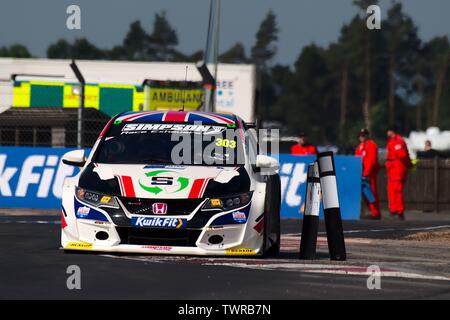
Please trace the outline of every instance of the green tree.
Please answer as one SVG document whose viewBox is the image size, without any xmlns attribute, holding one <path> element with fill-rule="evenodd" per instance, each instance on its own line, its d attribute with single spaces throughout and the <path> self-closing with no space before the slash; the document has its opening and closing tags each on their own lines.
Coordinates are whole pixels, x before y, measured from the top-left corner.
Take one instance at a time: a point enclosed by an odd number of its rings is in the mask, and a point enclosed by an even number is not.
<svg viewBox="0 0 450 320">
<path fill-rule="evenodd" d="M 277 50 L 276 46 L 276 42 L 278 39 L 278 29 L 275 14 L 270 10 L 261 23 L 256 35 L 255 45 L 251 49 L 251 56 L 250 61 L 256 65 L 259 71 L 258 74 L 258 93 L 257 100 L 258 109 L 256 110 L 259 120 L 269 119 L 274 111 L 269 108 L 274 105 L 277 98 L 274 92 L 274 85 L 268 64 L 275 55 Z"/>
<path fill-rule="evenodd" d="M 30 53 L 26 47 L 20 44 L 13 44 L 12 46 L 6 47 L 7 46 L 0 47 L 0 57 L 25 58 L 30 58 L 31 54 Z"/>
<path fill-rule="evenodd" d="M 219 61 L 223 63 L 233 63 L 238 64 L 245 63 L 249 62 L 246 56 L 245 49 L 242 43 L 238 42 L 231 47 L 226 51 L 222 53 L 219 57 Z"/>
<path fill-rule="evenodd" d="M 156 13 L 153 26 L 153 31 L 149 38 L 149 47 L 148 52 L 151 57 L 156 60 L 161 61 L 170 61 L 176 53 L 175 47 L 178 45 L 178 38 L 175 29 L 172 27 L 167 19 L 165 10 L 160 13 Z"/>
<path fill-rule="evenodd" d="M 389 81 L 388 102 L 389 107 L 388 118 L 388 123 L 392 125 L 397 122 L 396 110 L 397 92 L 407 92 L 410 85 L 410 81 L 412 74 L 411 66 L 413 66 L 417 57 L 420 46 L 420 41 L 417 34 L 417 28 L 411 18 L 402 11 L 402 4 L 394 1 L 392 6 L 388 11 L 387 18 L 383 25 L 387 42 L 389 59 L 388 77 Z M 405 112 L 403 112 L 403 119 L 407 118 Z"/>
<path fill-rule="evenodd" d="M 197 62 L 203 59 L 204 54 L 203 50 L 197 50 L 188 56 L 188 60 L 186 61 Z"/>
<path fill-rule="evenodd" d="M 47 50 L 47 57 L 53 59 L 79 59 L 94 60 L 107 59 L 109 56 L 108 51 L 100 49 L 90 42 L 85 38 L 77 38 L 72 44 L 63 39 L 58 40 L 56 43 L 50 45 Z"/>
<path fill-rule="evenodd" d="M 292 75 L 285 71 L 281 73 L 287 82 L 289 82 L 288 88 L 280 97 L 277 110 L 282 112 L 279 115 L 281 121 L 287 125 L 293 135 L 301 131 L 306 131 L 314 141 L 334 140 L 333 137 L 336 133 L 334 121 L 337 109 L 332 107 L 331 83 L 328 76 L 330 74 L 325 57 L 325 50 L 313 44 L 308 46 L 304 47 L 295 64 L 295 70 Z"/>
<path fill-rule="evenodd" d="M 174 50 L 172 57 L 170 61 L 175 62 L 193 62 L 195 63 L 203 59 L 203 50 L 198 50 L 190 54 L 185 54 L 177 50 Z"/>
<path fill-rule="evenodd" d="M 331 44 L 325 51 L 325 55 L 329 71 L 328 80 L 331 84 L 330 91 L 333 96 L 331 101 L 334 105 L 338 106 L 336 112 L 335 128 L 337 139 L 341 144 L 355 143 L 354 138 L 360 128 L 366 126 L 371 120 L 371 114 L 375 111 L 368 107 L 377 97 L 373 96 L 374 89 L 382 85 L 381 83 L 373 80 L 374 76 L 373 74 L 378 72 L 378 65 L 381 61 L 379 52 L 382 51 L 379 37 L 374 37 L 374 34 L 367 34 L 368 30 L 365 24 L 365 17 L 356 14 L 350 21 L 341 28 L 339 37 L 337 42 Z M 366 50 L 370 39 L 370 53 Z M 336 142 L 336 138 L 330 141 Z"/>
<path fill-rule="evenodd" d="M 363 64 L 364 82 L 364 99 L 362 105 L 362 110 L 364 121 L 365 126 L 370 132 L 371 128 L 371 115 L 372 93 L 372 66 L 373 62 L 372 49 L 373 45 L 370 32 L 376 32 L 366 28 L 366 22 L 364 19 L 360 19 L 361 21 L 361 25 L 360 27 L 363 33 L 363 39 L 364 43 L 362 44 L 364 60 Z M 365 14 L 366 10 L 369 5 L 376 4 L 378 1 L 366 0 L 354 0 L 354 4 L 359 7 L 362 13 Z"/>
<path fill-rule="evenodd" d="M 351 58 L 353 53 L 351 37 L 349 37 L 349 31 L 350 29 L 348 25 L 344 25 L 341 30 L 341 34 L 338 42 L 331 44 L 326 52 L 326 58 L 331 73 L 330 75 L 339 86 L 333 89 L 340 92 L 335 94 L 339 97 L 339 118 L 338 141 L 342 143 L 348 140 L 347 137 L 347 122 L 349 110 L 349 102 L 350 78 L 352 75 L 351 71 L 355 60 Z"/>
<path fill-rule="evenodd" d="M 106 59 L 107 55 L 106 52 L 98 48 L 90 42 L 85 38 L 80 38 L 75 40 L 71 48 L 72 58 L 77 59 L 95 60 Z"/>
<path fill-rule="evenodd" d="M 423 54 L 428 62 L 428 73 L 431 84 L 433 88 L 432 93 L 432 106 L 429 110 L 428 120 L 428 124 L 435 126 L 439 125 L 440 116 L 441 100 L 444 93 L 445 84 L 449 70 L 450 49 L 449 40 L 447 36 L 437 37 L 432 39 L 424 45 Z"/>
<path fill-rule="evenodd" d="M 55 43 L 50 45 L 47 50 L 47 58 L 52 59 L 68 59 L 72 58 L 72 45 L 64 39 L 60 39 Z"/>
<path fill-rule="evenodd" d="M 116 55 L 120 56 L 124 53 L 128 60 L 147 60 L 148 58 L 149 35 L 146 32 L 141 25 L 140 21 L 135 21 L 130 24 L 129 30 L 126 35 L 121 49 L 117 48 L 113 51 Z"/>
<path fill-rule="evenodd" d="M 278 39 L 278 34 L 279 30 L 277 26 L 276 16 L 275 16 L 274 12 L 270 10 L 264 19 L 261 23 L 258 31 L 256 34 L 256 41 L 255 45 L 251 48 L 251 60 L 258 66 L 265 68 L 271 59 L 275 56 L 277 49 L 275 43 Z"/>
<path fill-rule="evenodd" d="M 116 45 L 110 50 L 106 51 L 106 52 L 108 59 L 113 60 L 131 60 L 131 58 L 129 58 L 129 54 L 130 52 L 125 49 L 122 45 Z"/>
</svg>

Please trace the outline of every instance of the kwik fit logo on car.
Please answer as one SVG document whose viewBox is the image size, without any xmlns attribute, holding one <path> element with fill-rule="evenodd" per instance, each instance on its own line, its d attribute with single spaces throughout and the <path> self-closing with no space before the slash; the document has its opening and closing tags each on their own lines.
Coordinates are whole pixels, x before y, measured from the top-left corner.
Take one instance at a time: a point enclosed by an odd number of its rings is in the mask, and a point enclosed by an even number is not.
<svg viewBox="0 0 450 320">
<path fill-rule="evenodd" d="M 156 195 L 162 192 L 169 194 L 176 193 L 181 191 L 187 188 L 189 184 L 189 178 L 181 176 L 178 172 L 171 170 L 162 169 L 151 171 L 146 173 L 144 178 L 139 179 L 138 183 L 140 187 L 144 190 L 148 192 Z"/>
<path fill-rule="evenodd" d="M 132 217 L 131 221 L 131 225 L 135 227 L 150 228 L 162 228 L 177 229 L 181 229 L 186 227 L 186 220 L 184 219 L 177 218 L 155 217 Z"/>
</svg>

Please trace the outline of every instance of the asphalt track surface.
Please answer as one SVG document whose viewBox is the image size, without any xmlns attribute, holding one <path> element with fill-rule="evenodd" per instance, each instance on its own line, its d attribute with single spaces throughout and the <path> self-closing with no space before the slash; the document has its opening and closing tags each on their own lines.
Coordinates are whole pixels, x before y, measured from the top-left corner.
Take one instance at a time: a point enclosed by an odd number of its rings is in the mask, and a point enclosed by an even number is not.
<svg viewBox="0 0 450 320">
<path fill-rule="evenodd" d="M 407 242 L 400 239 L 405 235 L 425 230 L 433 231 L 450 228 L 450 219 L 397 222 L 393 221 L 364 221 L 344 222 L 348 255 L 348 262 L 329 262 L 324 229 L 321 224 L 317 261 L 301 261 L 297 259 L 301 220 L 282 220 L 282 251 L 279 257 L 271 259 L 229 257 L 219 258 L 126 255 L 109 255 L 85 253 L 68 254 L 59 248 L 60 225 L 58 216 L 0 216 L 0 299 L 450 299 L 450 247 Z M 66 271 L 69 265 L 78 265 L 81 269 L 81 290 L 68 290 L 66 284 L 68 275 Z M 367 266 L 377 264 L 381 269 L 381 290 L 371 290 L 367 288 Z"/>
</svg>

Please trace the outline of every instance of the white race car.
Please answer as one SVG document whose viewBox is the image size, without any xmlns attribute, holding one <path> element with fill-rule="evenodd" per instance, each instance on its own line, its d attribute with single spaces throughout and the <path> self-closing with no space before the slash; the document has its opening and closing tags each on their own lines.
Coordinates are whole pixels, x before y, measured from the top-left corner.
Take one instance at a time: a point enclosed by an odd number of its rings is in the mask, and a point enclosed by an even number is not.
<svg viewBox="0 0 450 320">
<path fill-rule="evenodd" d="M 74 150 L 64 155 L 63 163 L 82 168 L 76 176 L 66 179 L 63 187 L 61 244 L 64 250 L 85 250 L 105 252 L 223 256 L 228 255 L 274 255 L 280 252 L 280 183 L 277 159 L 258 153 L 258 144 L 256 130 L 236 116 L 213 113 L 174 111 L 125 112 L 111 119 L 102 132 L 86 159 L 84 150 Z"/>
</svg>

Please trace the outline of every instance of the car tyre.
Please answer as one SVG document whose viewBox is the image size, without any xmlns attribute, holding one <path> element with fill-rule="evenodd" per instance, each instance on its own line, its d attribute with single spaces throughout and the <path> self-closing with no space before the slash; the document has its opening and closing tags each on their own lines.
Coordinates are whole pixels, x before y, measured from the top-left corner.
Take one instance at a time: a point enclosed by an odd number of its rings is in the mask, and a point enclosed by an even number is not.
<svg viewBox="0 0 450 320">
<path fill-rule="evenodd" d="M 280 217 L 281 195 L 281 184 L 279 174 L 271 175 L 267 177 L 264 211 L 264 231 L 263 252 L 263 256 L 266 257 L 277 256 L 280 251 Z"/>
</svg>

